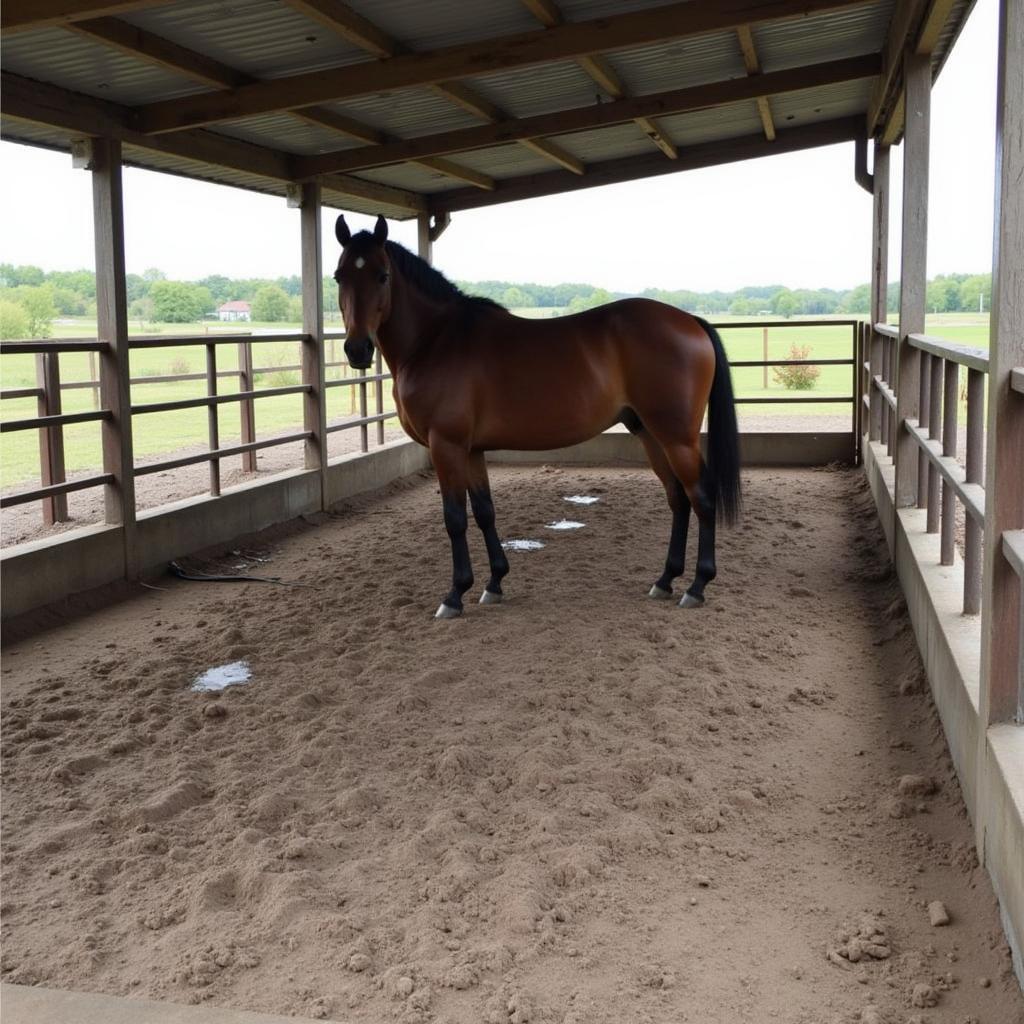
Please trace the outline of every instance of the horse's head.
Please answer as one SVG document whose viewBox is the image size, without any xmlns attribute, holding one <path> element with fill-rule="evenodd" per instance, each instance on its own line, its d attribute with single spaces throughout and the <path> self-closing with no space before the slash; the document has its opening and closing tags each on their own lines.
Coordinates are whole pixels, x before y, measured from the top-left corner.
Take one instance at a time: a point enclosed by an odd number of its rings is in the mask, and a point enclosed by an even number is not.
<svg viewBox="0 0 1024 1024">
<path fill-rule="evenodd" d="M 373 232 L 361 231 L 353 236 L 342 215 L 336 221 L 336 235 L 343 248 L 334 277 L 339 286 L 339 305 L 346 327 L 347 335 L 344 347 L 347 358 L 354 368 L 364 370 L 372 365 L 375 341 L 380 325 L 389 318 L 391 302 L 391 266 L 385 248 L 388 231 L 385 219 L 379 215 Z"/>
</svg>

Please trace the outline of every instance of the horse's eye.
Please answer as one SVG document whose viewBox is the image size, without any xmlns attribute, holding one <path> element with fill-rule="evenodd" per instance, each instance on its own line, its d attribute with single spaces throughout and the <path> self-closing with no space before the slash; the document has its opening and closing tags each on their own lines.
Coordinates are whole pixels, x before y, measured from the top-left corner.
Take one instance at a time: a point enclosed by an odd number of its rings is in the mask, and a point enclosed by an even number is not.
<svg viewBox="0 0 1024 1024">
<path fill-rule="evenodd" d="M 383 285 L 387 282 L 389 278 L 389 274 L 386 272 L 382 272 L 379 276 L 379 283 Z"/>
</svg>

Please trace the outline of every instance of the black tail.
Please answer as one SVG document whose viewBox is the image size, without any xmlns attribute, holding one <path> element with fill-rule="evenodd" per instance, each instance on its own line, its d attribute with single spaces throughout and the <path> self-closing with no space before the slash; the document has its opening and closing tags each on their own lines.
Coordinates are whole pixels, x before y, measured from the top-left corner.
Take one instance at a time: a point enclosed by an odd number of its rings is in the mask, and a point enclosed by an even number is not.
<svg viewBox="0 0 1024 1024">
<path fill-rule="evenodd" d="M 715 492 L 719 517 L 729 525 L 738 519 L 741 507 L 740 463 L 737 420 L 729 364 L 718 331 L 701 318 L 695 317 L 710 337 L 716 356 L 716 367 L 708 407 L 708 470 Z"/>
</svg>

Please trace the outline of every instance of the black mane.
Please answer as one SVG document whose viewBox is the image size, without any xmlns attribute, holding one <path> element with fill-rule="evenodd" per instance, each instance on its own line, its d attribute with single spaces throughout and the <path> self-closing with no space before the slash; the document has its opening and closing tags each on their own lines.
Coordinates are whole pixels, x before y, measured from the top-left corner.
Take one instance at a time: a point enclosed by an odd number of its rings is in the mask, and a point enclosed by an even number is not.
<svg viewBox="0 0 1024 1024">
<path fill-rule="evenodd" d="M 490 299 L 466 294 L 440 272 L 420 257 L 398 243 L 389 240 L 385 244 L 385 249 L 392 263 L 407 281 L 428 298 L 504 309 L 500 304 Z"/>
<path fill-rule="evenodd" d="M 504 306 L 488 298 L 466 294 L 440 272 L 424 260 L 397 242 L 389 240 L 385 242 L 385 250 L 393 265 L 403 278 L 426 297 L 434 300 L 458 303 L 468 311 L 489 307 L 504 310 Z M 377 243 L 370 231 L 362 231 L 352 237 L 349 247 L 369 247 Z"/>
</svg>

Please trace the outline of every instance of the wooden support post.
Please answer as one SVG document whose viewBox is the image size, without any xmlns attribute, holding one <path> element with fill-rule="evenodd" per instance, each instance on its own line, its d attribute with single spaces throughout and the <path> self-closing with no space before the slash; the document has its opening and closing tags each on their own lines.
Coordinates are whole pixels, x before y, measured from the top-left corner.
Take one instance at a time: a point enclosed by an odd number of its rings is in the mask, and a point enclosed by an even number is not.
<svg viewBox="0 0 1024 1024">
<path fill-rule="evenodd" d="M 426 213 L 420 213 L 417 218 L 417 225 L 418 255 L 428 263 L 432 263 L 432 242 L 430 226 L 430 215 Z"/>
<path fill-rule="evenodd" d="M 938 355 L 932 355 L 929 365 L 930 378 L 929 395 L 929 417 L 928 426 L 929 436 L 935 440 L 940 440 L 942 432 L 943 361 Z M 938 533 L 940 526 L 940 477 L 936 467 L 929 458 L 928 463 L 927 494 L 927 533 Z"/>
<path fill-rule="evenodd" d="M 301 344 L 302 382 L 310 389 L 303 397 L 305 430 L 312 433 L 305 443 L 305 468 L 319 470 L 321 479 L 321 508 L 326 507 L 326 478 L 327 456 L 325 366 L 323 347 L 323 300 L 321 240 L 321 186 L 315 182 L 303 183 L 300 215 L 301 225 L 301 260 L 303 327 L 304 339 Z"/>
<path fill-rule="evenodd" d="M 217 396 L 217 378 L 216 345 L 209 342 L 206 346 L 206 379 L 208 396 Z M 208 443 L 211 451 L 219 450 L 219 407 L 215 404 L 211 404 L 208 408 Z M 221 492 L 220 467 L 220 460 L 216 458 L 211 460 L 209 464 L 210 492 L 211 496 L 219 496 Z"/>
<path fill-rule="evenodd" d="M 981 765 L 985 765 L 985 737 L 989 724 L 1024 720 L 1024 656 L 1021 637 L 1022 581 L 1005 557 L 1002 544 L 1003 531 L 1024 528 L 1024 486 L 1021 481 L 1021 468 L 1024 464 L 1024 398 L 1010 389 L 1011 370 L 1024 365 L 1024 302 L 1021 295 L 1024 270 L 1024 195 L 1020 184 L 1024 177 L 1024 76 L 1024 0 L 1001 0 L 1000 11 L 999 54 L 997 88 L 993 274 L 988 385 L 987 456 L 985 479 L 985 510 L 980 707 Z"/>
<path fill-rule="evenodd" d="M 762 333 L 763 360 L 767 365 L 768 357 L 768 328 L 763 326 Z M 768 368 L 765 364 L 763 367 L 763 389 L 768 390 Z"/>
<path fill-rule="evenodd" d="M 897 508 L 912 506 L 917 502 L 918 461 L 919 451 L 915 439 L 907 428 L 907 420 L 918 421 L 920 416 L 920 352 L 909 344 L 908 334 L 924 332 L 925 317 L 931 68 L 929 56 L 909 52 L 903 57 L 906 118 L 903 181 L 903 215 L 901 261 L 900 319 L 896 377 L 897 403 L 895 461 L 895 504 Z"/>
<path fill-rule="evenodd" d="M 37 402 L 37 415 L 58 415 L 62 412 L 58 352 L 36 354 L 36 374 L 37 386 L 44 392 Z M 45 487 L 66 481 L 64 450 L 63 426 L 39 429 L 41 485 Z M 49 526 L 57 522 L 69 522 L 67 495 L 58 495 L 42 499 L 44 525 Z"/>
<path fill-rule="evenodd" d="M 383 381 L 379 379 L 375 383 L 375 396 L 376 416 L 383 416 Z M 384 368 L 382 356 L 379 347 L 377 347 L 375 363 L 375 372 L 378 378 L 384 373 Z M 376 426 L 377 445 L 384 445 L 384 423 L 382 419 L 378 419 Z"/>
<path fill-rule="evenodd" d="M 985 388 L 985 373 L 969 367 L 967 377 L 967 405 L 965 479 L 967 483 L 983 484 L 985 472 L 985 445 L 983 416 Z M 982 529 L 973 516 L 968 515 L 965 524 L 964 583 L 964 605 L 963 610 L 965 614 L 978 614 L 981 608 L 982 552 Z"/>
<path fill-rule="evenodd" d="M 956 457 L 957 451 L 957 430 L 959 406 L 959 364 L 952 360 L 944 360 L 944 389 L 942 434 L 943 456 Z M 957 499 L 952 485 L 944 479 L 942 485 L 941 535 L 940 546 L 940 564 L 949 566 L 954 563 Z"/>
<path fill-rule="evenodd" d="M 251 392 L 254 388 L 254 381 L 252 347 L 251 341 L 238 342 L 239 390 Z M 239 401 L 240 413 L 240 439 L 242 444 L 255 442 L 255 403 L 253 399 Z M 247 451 L 242 454 L 242 472 L 252 473 L 257 471 L 257 451 Z"/>
<path fill-rule="evenodd" d="M 890 148 L 876 142 L 874 150 L 872 237 L 872 272 L 870 313 L 871 319 L 871 328 L 869 332 L 871 377 L 881 376 L 885 378 L 882 337 L 874 332 L 873 325 L 887 321 L 887 272 L 889 212 L 889 182 Z M 882 417 L 884 401 L 880 393 L 869 381 L 870 413 L 869 436 L 871 440 L 882 440 Z"/>
<path fill-rule="evenodd" d="M 136 515 L 125 270 L 121 143 L 112 139 L 96 138 L 92 140 L 93 154 L 92 170 L 98 339 L 110 347 L 99 355 L 99 374 L 102 407 L 110 411 L 110 418 L 102 422 L 102 448 L 104 472 L 113 475 L 113 482 L 105 486 L 105 516 L 107 524 L 120 524 L 123 530 L 126 577 L 133 578 L 138 574 L 139 564 L 136 540 Z"/>
<path fill-rule="evenodd" d="M 926 431 L 930 420 L 931 392 L 930 388 L 931 382 L 930 364 L 933 357 L 929 354 L 921 352 L 918 357 L 919 377 L 918 391 L 919 425 Z M 923 450 L 917 447 L 917 471 L 918 475 L 916 504 L 919 509 L 927 508 L 928 488 L 928 473 L 930 462 Z"/>
</svg>

